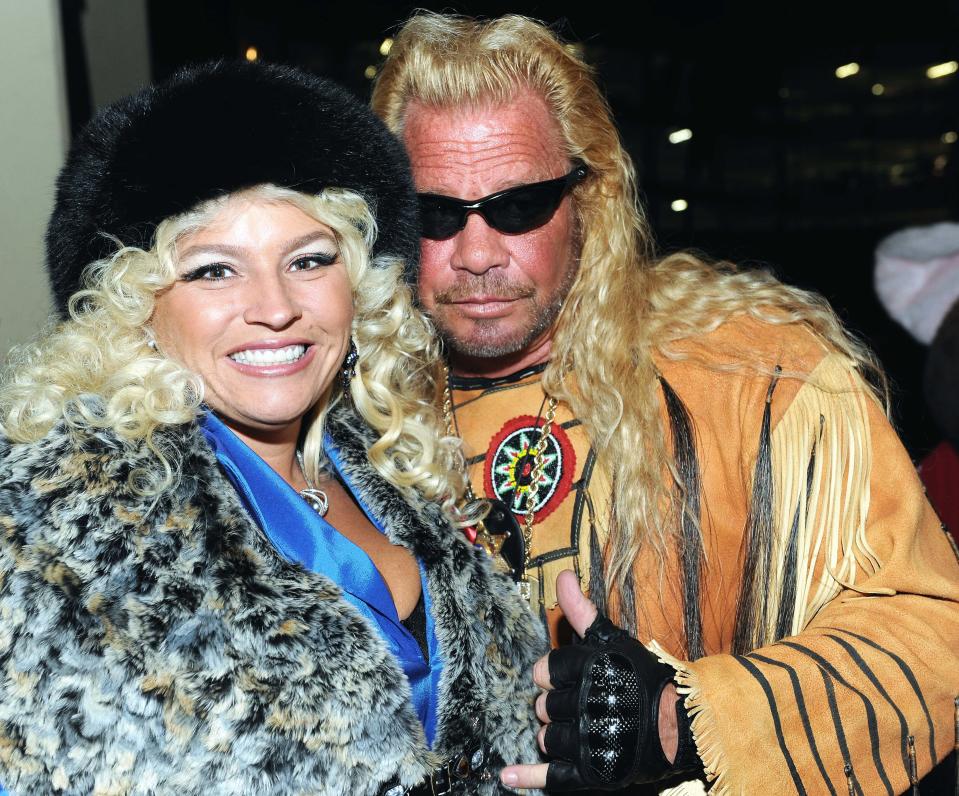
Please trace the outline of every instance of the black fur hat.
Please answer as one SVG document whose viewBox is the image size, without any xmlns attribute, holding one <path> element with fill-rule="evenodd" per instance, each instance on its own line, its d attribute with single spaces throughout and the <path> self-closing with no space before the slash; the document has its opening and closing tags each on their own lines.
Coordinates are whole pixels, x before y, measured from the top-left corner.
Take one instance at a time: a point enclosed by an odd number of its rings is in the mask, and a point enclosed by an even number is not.
<svg viewBox="0 0 959 796">
<path fill-rule="evenodd" d="M 373 253 L 390 253 L 405 258 L 407 279 L 416 271 L 419 248 L 417 205 L 405 150 L 369 109 L 340 86 L 292 67 L 241 62 L 218 62 L 184 69 L 166 81 L 140 91 L 101 110 L 77 137 L 59 178 L 55 207 L 46 233 L 47 268 L 58 311 L 64 314 L 69 297 L 78 289 L 84 266 L 113 252 L 117 246 L 104 233 L 128 245 L 150 249 L 157 223 L 186 211 L 202 201 L 266 182 L 312 194 L 331 186 L 349 188 L 364 196 L 377 218 L 379 234 Z"/>
</svg>

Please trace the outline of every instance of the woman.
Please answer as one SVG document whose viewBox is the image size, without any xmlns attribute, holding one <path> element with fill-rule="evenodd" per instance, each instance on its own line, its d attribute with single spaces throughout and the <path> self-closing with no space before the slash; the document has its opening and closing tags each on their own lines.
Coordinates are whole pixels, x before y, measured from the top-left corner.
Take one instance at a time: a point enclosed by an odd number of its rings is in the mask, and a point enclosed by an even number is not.
<svg viewBox="0 0 959 796">
<path fill-rule="evenodd" d="M 528 671 L 542 644 L 535 621 L 450 521 L 463 486 L 452 441 L 440 439 L 430 374 L 437 352 L 400 276 L 416 259 L 415 201 L 402 150 L 365 108 L 329 83 L 289 68 L 219 64 L 192 69 L 101 112 L 76 143 L 63 173 L 48 236 L 48 266 L 59 305 L 69 317 L 16 359 L 2 393 L 0 472 L 0 781 L 14 794 L 356 794 L 441 792 L 451 778 L 456 792 L 496 792 L 496 768 L 529 756 L 534 746 Z"/>
</svg>

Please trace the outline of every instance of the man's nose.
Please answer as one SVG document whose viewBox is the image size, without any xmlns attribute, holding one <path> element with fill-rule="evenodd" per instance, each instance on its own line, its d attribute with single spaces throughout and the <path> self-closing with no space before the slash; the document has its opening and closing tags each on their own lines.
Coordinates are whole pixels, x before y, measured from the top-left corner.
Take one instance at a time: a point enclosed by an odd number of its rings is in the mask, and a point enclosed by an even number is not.
<svg viewBox="0 0 959 796">
<path fill-rule="evenodd" d="M 485 219 L 478 213 L 471 213 L 467 218 L 464 228 L 456 234 L 454 251 L 449 262 L 454 269 L 467 271 L 477 275 L 482 274 L 495 267 L 505 267 L 509 262 L 509 252 L 504 235 L 488 225 Z"/>
</svg>

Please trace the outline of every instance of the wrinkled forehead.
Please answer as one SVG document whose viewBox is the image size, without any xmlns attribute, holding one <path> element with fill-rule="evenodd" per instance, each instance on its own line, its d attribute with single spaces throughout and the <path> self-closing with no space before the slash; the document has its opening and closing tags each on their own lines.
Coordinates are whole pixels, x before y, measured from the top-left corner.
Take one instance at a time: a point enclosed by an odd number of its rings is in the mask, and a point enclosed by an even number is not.
<svg viewBox="0 0 959 796">
<path fill-rule="evenodd" d="M 403 131 L 403 140 L 409 154 L 418 191 L 434 191 L 466 196 L 494 185 L 488 192 L 524 183 L 548 179 L 567 173 L 569 162 L 558 126 L 552 117 L 543 98 L 527 89 L 505 102 L 470 103 L 452 106 L 434 106 L 414 101 L 408 108 Z"/>
</svg>

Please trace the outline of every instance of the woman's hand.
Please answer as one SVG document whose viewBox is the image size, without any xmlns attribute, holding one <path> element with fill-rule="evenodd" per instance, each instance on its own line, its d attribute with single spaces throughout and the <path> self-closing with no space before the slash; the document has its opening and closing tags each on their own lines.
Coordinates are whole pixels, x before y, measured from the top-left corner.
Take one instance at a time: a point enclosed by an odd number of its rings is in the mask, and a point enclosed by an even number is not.
<svg viewBox="0 0 959 796">
<path fill-rule="evenodd" d="M 598 613 L 594 605 L 581 593 L 576 575 L 566 570 L 557 579 L 558 600 L 566 618 L 583 641 L 549 653 L 534 664 L 534 681 L 543 691 L 536 700 L 536 715 L 543 724 L 538 736 L 540 747 L 551 761 L 547 764 L 509 766 L 501 772 L 502 783 L 513 788 L 546 788 L 551 791 L 590 789 L 617 789 L 634 782 L 652 782 L 683 769 L 673 767 L 678 741 L 685 740 L 677 732 L 676 692 L 672 682 L 673 668 L 659 662 L 645 647 Z M 689 736 L 688 722 L 683 712 L 682 731 Z M 697 759 L 693 751 L 692 760 L 683 760 L 684 768 Z M 686 738 L 687 756 L 692 747 L 691 738 Z M 666 750 L 660 738 L 669 742 Z"/>
</svg>

